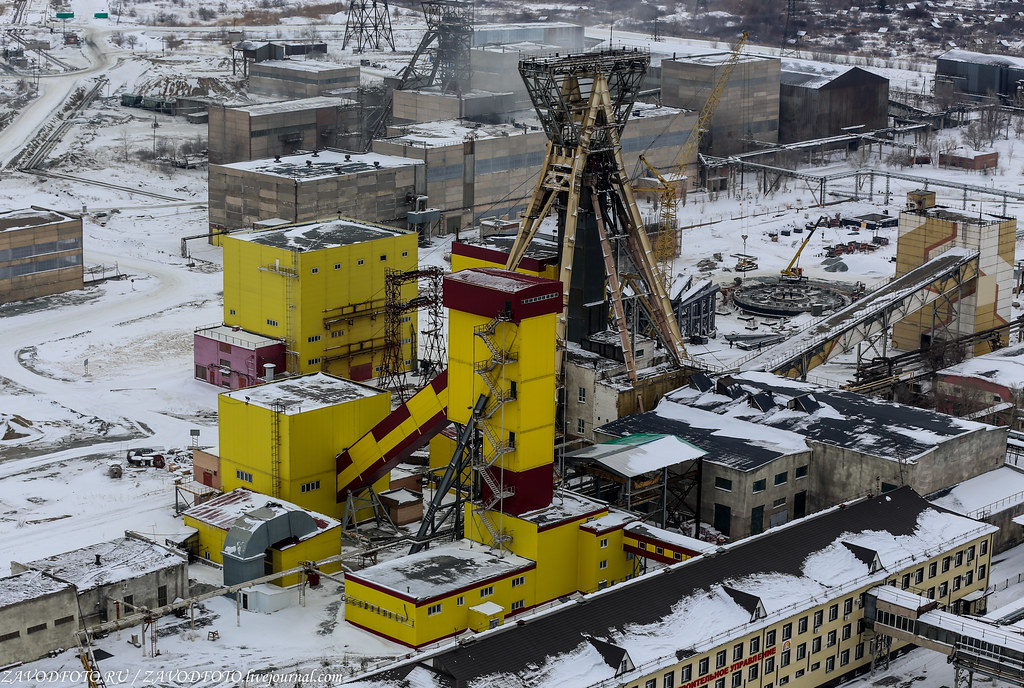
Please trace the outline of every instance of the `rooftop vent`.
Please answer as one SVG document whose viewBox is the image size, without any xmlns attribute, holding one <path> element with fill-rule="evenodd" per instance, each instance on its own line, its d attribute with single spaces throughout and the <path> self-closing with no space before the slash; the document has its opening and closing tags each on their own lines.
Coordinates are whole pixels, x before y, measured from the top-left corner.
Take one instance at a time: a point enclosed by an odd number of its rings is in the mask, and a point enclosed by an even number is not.
<svg viewBox="0 0 1024 688">
<path fill-rule="evenodd" d="M 98 552 L 96 555 L 95 553 L 95 565 L 100 567 L 101 563 L 101 556 Z"/>
<path fill-rule="evenodd" d="M 375 161 L 374 160 L 373 165 L 375 168 L 379 168 L 380 167 L 380 163 L 379 161 Z"/>
<path fill-rule="evenodd" d="M 317 156 L 318 158 L 318 151 L 314 150 L 312 153 L 312 157 L 316 158 Z"/>
<path fill-rule="evenodd" d="M 336 173 L 341 173 L 342 171 L 342 167 L 339 165 L 335 165 L 333 168 Z"/>
<path fill-rule="evenodd" d="M 351 159 L 351 158 L 350 154 L 346 154 L 344 158 L 345 161 L 350 161 Z"/>
<path fill-rule="evenodd" d="M 275 155 L 275 162 L 280 162 L 281 160 L 281 159 L 280 155 Z"/>
<path fill-rule="evenodd" d="M 311 167 L 312 165 L 312 161 L 307 159 L 305 162 L 307 167 Z"/>
</svg>

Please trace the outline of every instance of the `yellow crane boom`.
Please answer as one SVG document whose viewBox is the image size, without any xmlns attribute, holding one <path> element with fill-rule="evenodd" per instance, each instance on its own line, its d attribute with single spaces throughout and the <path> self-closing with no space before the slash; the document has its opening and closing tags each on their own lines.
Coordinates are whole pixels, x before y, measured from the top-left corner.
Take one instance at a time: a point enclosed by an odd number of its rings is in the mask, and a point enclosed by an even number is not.
<svg viewBox="0 0 1024 688">
<path fill-rule="evenodd" d="M 670 289 L 672 264 L 676 251 L 675 233 L 677 229 L 676 216 L 677 199 L 675 185 L 660 174 L 641 154 L 640 159 L 656 177 L 660 183 L 659 196 L 659 215 L 658 230 L 653 242 L 658 274 L 662 280 L 666 290 Z M 676 181 L 684 176 L 688 162 L 697 152 L 704 132 L 708 127 L 748 38 L 748 33 L 744 32 L 733 49 L 707 100 L 699 113 L 697 121 L 681 149 L 672 173 Z"/>
</svg>

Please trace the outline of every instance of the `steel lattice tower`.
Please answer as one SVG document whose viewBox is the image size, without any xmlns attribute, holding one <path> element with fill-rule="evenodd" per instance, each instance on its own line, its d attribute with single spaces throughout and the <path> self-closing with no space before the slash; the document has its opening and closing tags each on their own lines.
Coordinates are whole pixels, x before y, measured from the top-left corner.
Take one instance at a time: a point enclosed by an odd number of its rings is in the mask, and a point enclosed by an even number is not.
<svg viewBox="0 0 1024 688">
<path fill-rule="evenodd" d="M 386 46 L 395 52 L 395 46 L 389 9 L 388 0 L 350 0 L 342 49 L 346 49 L 351 40 L 354 44 L 353 52 L 361 53 L 368 49 L 381 50 Z"/>
<path fill-rule="evenodd" d="M 622 49 L 557 58 L 532 58 L 521 61 L 518 66 L 549 142 L 541 174 L 522 221 L 506 267 L 517 268 L 540 225 L 552 209 L 557 209 L 561 241 L 560 264 L 564 309 L 557 326 L 558 342 L 577 341 L 596 325 L 603 329 L 607 311 L 604 305 L 605 275 L 630 378 L 637 379 L 622 300 L 623 283 L 627 279 L 654 323 L 659 339 L 677 363 L 687 358 L 681 335 L 666 289 L 657 276 L 653 250 L 623 164 L 620 137 L 650 63 L 649 53 Z M 623 247 L 624 260 L 632 265 L 617 264 L 613 241 Z"/>
<path fill-rule="evenodd" d="M 786 17 L 782 41 L 781 53 L 783 56 L 797 52 L 796 44 L 797 42 L 797 30 L 794 22 L 797 10 L 797 0 L 787 0 L 786 11 Z"/>
<path fill-rule="evenodd" d="M 438 351 L 440 340 L 435 338 L 434 334 L 440 336 L 441 326 L 440 322 L 442 295 L 441 284 L 444 272 L 440 267 L 430 266 L 415 270 L 403 272 L 389 268 L 385 270 L 385 332 L 379 384 L 382 388 L 393 390 L 401 402 L 407 401 L 405 351 L 402 339 L 402 319 L 407 314 L 424 308 L 428 309 L 427 354 L 432 365 L 443 365 L 443 353 Z M 402 298 L 402 288 L 409 284 L 417 284 L 417 295 L 408 300 Z M 416 360 L 416 342 L 409 342 L 411 346 L 410 359 Z"/>
</svg>

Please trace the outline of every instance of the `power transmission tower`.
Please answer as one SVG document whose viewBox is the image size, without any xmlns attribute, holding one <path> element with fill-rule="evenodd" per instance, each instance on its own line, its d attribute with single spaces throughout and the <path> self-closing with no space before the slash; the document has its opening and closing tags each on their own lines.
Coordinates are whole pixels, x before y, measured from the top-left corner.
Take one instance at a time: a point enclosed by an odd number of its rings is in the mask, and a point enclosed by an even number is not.
<svg viewBox="0 0 1024 688">
<path fill-rule="evenodd" d="M 797 44 L 798 35 L 795 23 L 797 11 L 797 0 L 787 0 L 786 11 L 786 17 L 780 54 L 784 56 L 798 53 Z"/>
<path fill-rule="evenodd" d="M 350 41 L 354 42 L 353 52 L 362 53 L 365 49 L 380 50 L 386 45 L 395 52 L 395 46 L 388 4 L 387 0 L 350 0 L 350 3 L 343 42 L 343 49 L 346 49 Z"/>
</svg>

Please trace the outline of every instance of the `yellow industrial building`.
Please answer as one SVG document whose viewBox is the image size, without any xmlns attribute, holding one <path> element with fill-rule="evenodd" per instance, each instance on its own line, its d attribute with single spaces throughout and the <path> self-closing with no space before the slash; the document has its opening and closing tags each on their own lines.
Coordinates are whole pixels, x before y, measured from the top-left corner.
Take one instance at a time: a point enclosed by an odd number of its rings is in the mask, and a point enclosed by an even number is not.
<svg viewBox="0 0 1024 688">
<path fill-rule="evenodd" d="M 899 216 L 896 278 L 900 277 L 952 247 L 960 247 L 978 251 L 978 275 L 964 283 L 961 289 L 935 301 L 893 325 L 893 342 L 899 349 L 912 350 L 929 346 L 932 341 L 968 335 L 1009 323 L 1012 296 L 1017 222 L 1015 218 L 986 215 L 973 216 L 935 206 L 934 191 L 916 191 L 908 193 L 908 208 Z M 983 340 L 974 344 L 974 356 L 987 353 L 993 349 L 992 341 Z M 1003 347 L 1008 343 L 1008 334 L 1004 332 L 1000 337 Z"/>
<path fill-rule="evenodd" d="M 346 577 L 346 620 L 374 633 L 414 648 L 469 629 L 478 630 L 502 624 L 507 617 L 575 592 L 593 592 L 635 576 L 638 557 L 626 549 L 627 525 L 636 518 L 571 492 L 553 494 L 553 470 L 555 375 L 555 319 L 561 311 L 561 283 L 540 277 L 487 267 L 462 270 L 445 278 L 444 302 L 449 311 L 448 418 L 459 424 L 474 422 L 482 435 L 481 459 L 471 467 L 481 484 L 481 499 L 466 506 L 464 540 L 366 568 Z M 481 395 L 488 397 L 482 412 L 472 417 Z"/>
<path fill-rule="evenodd" d="M 291 502 L 303 508 L 337 518 L 344 516 L 344 503 L 338 503 L 336 456 L 341 449 L 351 445 L 390 412 L 390 392 L 321 373 L 314 373 L 221 394 L 218 402 L 220 471 L 223 492 L 242 487 Z M 389 479 L 386 475 L 376 482 L 377 491 L 387 490 Z"/>
<path fill-rule="evenodd" d="M 224 324 L 287 342 L 287 371 L 300 374 L 321 371 L 356 380 L 369 380 L 378 375 L 384 347 L 385 269 L 405 271 L 417 268 L 417 235 L 392 228 L 340 219 L 224 236 Z M 411 367 L 415 357 L 414 334 L 416 330 L 415 311 L 405 315 L 401 324 L 402 359 L 405 367 Z M 410 300 L 417 294 L 415 281 L 401 286 L 401 300 Z"/>
<path fill-rule="evenodd" d="M 341 554 L 341 523 L 324 515 L 300 507 L 241 487 L 190 508 L 183 515 L 185 525 L 196 529 L 198 537 L 198 555 L 225 567 L 225 584 L 231 584 L 245 580 L 231 578 L 231 558 L 237 555 L 239 542 L 255 541 L 256 577 L 301 566 L 304 561 L 318 561 Z M 300 573 L 286 575 L 274 582 L 282 587 L 300 583 Z M 334 563 L 321 567 L 327 573 L 340 570 L 340 564 Z M 252 537 L 253 533 L 267 536 L 261 539 Z M 279 519 L 274 528 L 266 525 Z M 287 527 L 278 527 L 283 522 Z"/>
</svg>

